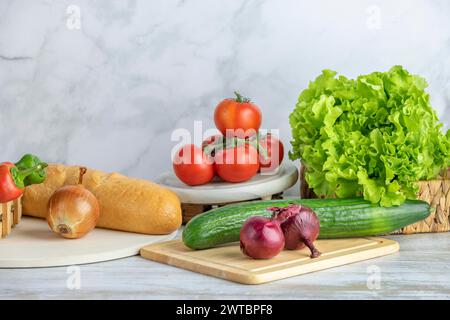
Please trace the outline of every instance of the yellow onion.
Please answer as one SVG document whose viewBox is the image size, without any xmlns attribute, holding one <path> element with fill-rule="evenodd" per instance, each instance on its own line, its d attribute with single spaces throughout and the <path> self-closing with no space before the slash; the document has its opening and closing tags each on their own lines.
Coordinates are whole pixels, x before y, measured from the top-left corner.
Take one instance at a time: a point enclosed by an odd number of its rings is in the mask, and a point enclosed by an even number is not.
<svg viewBox="0 0 450 320">
<path fill-rule="evenodd" d="M 82 184 L 83 175 L 86 173 L 86 168 L 82 167 L 80 171 L 79 181 L 78 185 L 71 185 L 65 186 L 55 191 L 49 200 L 48 207 L 47 221 L 51 229 L 55 232 L 66 238 L 74 239 L 82 237 L 95 228 L 100 214 L 99 204 L 97 198 L 88 190 Z"/>
</svg>

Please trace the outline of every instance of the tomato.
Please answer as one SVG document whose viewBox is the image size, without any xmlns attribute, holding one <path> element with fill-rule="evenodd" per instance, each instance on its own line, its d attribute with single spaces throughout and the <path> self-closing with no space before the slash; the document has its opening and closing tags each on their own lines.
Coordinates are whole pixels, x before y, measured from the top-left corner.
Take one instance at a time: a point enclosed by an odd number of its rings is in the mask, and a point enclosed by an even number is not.
<svg viewBox="0 0 450 320">
<path fill-rule="evenodd" d="M 284 147 L 282 142 L 276 137 L 268 133 L 267 135 L 260 139 L 259 144 L 260 148 L 264 148 L 266 151 L 266 158 L 260 151 L 260 164 L 261 168 L 265 168 L 269 170 L 276 169 L 281 163 L 284 157 Z"/>
<path fill-rule="evenodd" d="M 177 177 L 183 182 L 188 185 L 194 186 L 208 183 L 212 180 L 215 174 L 213 162 L 210 158 L 203 153 L 202 149 L 192 144 L 188 144 L 180 148 L 173 159 L 173 170 Z"/>
<path fill-rule="evenodd" d="M 247 144 L 226 149 L 217 150 L 215 156 L 215 169 L 220 178 L 221 178 L 225 181 L 234 183 L 248 180 L 254 176 L 259 170 L 259 165 L 258 152 L 256 148 Z"/>
<path fill-rule="evenodd" d="M 214 120 L 217 128 L 226 136 L 236 136 L 240 138 L 243 138 L 251 136 L 257 133 L 261 125 L 262 119 L 261 111 L 257 105 L 253 103 L 247 98 L 243 98 L 239 93 L 235 92 L 236 96 L 236 99 L 226 99 L 220 102 L 217 106 L 214 113 Z"/>
</svg>

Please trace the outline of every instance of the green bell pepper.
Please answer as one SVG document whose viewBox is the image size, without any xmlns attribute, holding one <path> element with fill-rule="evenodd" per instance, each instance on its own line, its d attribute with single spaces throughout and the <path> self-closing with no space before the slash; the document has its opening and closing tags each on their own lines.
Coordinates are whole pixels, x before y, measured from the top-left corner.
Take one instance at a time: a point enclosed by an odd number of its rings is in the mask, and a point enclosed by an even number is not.
<svg viewBox="0 0 450 320">
<path fill-rule="evenodd" d="M 40 164 L 44 164 L 37 156 L 30 154 L 25 154 L 16 164 L 15 162 L 15 166 L 20 170 L 30 169 L 35 167 Z M 45 167 L 44 167 L 40 170 L 36 171 L 29 175 L 24 179 L 24 185 L 27 186 L 34 184 L 39 184 L 44 182 L 46 178 L 46 174 Z"/>
</svg>

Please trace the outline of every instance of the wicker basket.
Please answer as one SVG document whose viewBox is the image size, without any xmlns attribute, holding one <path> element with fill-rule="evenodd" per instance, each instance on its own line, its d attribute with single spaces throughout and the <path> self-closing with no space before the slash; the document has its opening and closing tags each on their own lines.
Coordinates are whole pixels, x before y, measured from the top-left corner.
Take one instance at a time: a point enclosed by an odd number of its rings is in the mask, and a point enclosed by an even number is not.
<svg viewBox="0 0 450 320">
<path fill-rule="evenodd" d="M 417 233 L 440 232 L 445 232 L 450 230 L 450 222 L 449 218 L 450 206 L 450 167 L 449 170 L 443 172 L 440 176 L 433 180 L 421 181 L 419 183 L 419 188 L 418 199 L 426 201 L 433 207 L 435 208 L 434 212 L 426 219 L 398 230 L 395 234 L 408 234 Z M 301 165 L 300 174 L 300 193 L 302 198 L 317 198 L 313 191 L 313 190 L 309 188 L 305 180 L 304 167 Z"/>
</svg>

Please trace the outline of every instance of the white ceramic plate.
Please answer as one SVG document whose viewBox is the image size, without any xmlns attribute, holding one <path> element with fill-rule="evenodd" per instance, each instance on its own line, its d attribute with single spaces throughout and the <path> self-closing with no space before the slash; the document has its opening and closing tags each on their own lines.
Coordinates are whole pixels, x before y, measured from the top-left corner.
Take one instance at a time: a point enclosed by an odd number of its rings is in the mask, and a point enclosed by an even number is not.
<svg viewBox="0 0 450 320">
<path fill-rule="evenodd" d="M 229 183 L 222 181 L 217 178 L 210 183 L 203 185 L 194 187 L 186 185 L 177 178 L 173 172 L 166 172 L 156 181 L 174 191 L 179 197 L 182 203 L 209 204 L 216 204 L 232 202 L 252 200 L 269 196 L 286 190 L 295 184 L 298 178 L 298 169 L 291 163 L 285 160 L 275 174 L 268 175 L 258 174 L 248 181 L 240 183 Z"/>
<path fill-rule="evenodd" d="M 167 235 L 159 236 L 147 235 L 124 232 L 102 229 L 95 229 L 81 239 L 65 239 L 54 233 L 50 229 L 46 221 L 42 219 L 27 217 L 23 217 L 19 225 L 15 226 L 12 231 L 6 238 L 0 239 L 0 268 L 17 268 L 61 266 L 91 263 L 105 261 L 137 255 L 142 247 L 150 244 L 175 238 L 177 232 Z"/>
</svg>

